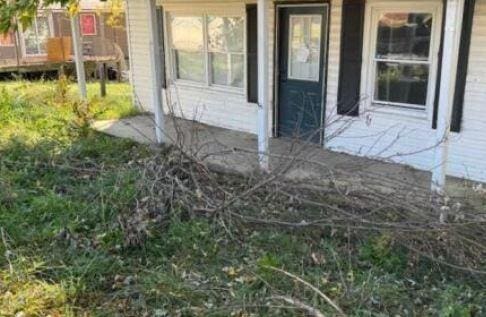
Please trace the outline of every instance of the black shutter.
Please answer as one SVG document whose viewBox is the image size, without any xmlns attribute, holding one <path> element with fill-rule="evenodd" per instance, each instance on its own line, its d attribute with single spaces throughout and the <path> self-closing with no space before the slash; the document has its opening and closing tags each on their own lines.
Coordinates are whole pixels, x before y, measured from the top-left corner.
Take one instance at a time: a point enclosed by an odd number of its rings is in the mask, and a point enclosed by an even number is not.
<svg viewBox="0 0 486 317">
<path fill-rule="evenodd" d="M 464 99 L 469 62 L 470 48 L 475 8 L 475 0 L 466 0 L 465 4 L 459 51 L 458 62 L 458 66 L 454 96 L 451 123 L 451 131 L 456 132 L 460 132 L 462 123 Z M 437 118 L 439 97 L 439 93 L 441 78 L 441 62 L 439 65 L 439 69 L 435 102 L 434 106 L 433 127 L 435 130 L 437 127 Z M 444 1 L 444 18 L 446 15 L 446 1 Z M 442 61 L 442 43 L 441 44 L 441 50 L 439 60 Z M 442 41 L 443 43 L 443 36 L 444 32 L 442 32 Z"/>
<path fill-rule="evenodd" d="M 360 89 L 361 81 L 363 40 L 365 7 L 365 0 L 343 0 L 341 44 L 339 86 L 337 112 L 342 115 L 359 116 Z"/>
<path fill-rule="evenodd" d="M 247 16 L 247 82 L 247 90 L 248 102 L 258 103 L 258 25 L 257 4 L 250 4 L 246 6 Z"/>
<path fill-rule="evenodd" d="M 458 68 L 455 89 L 454 101 L 453 106 L 451 124 L 451 131 L 460 133 L 463 114 L 463 109 L 467 76 L 469 60 L 471 39 L 474 18 L 475 6 L 475 0 L 466 0 L 465 5 L 462 29 L 461 39 L 459 51 Z"/>
<path fill-rule="evenodd" d="M 432 128 L 437 130 L 437 122 L 438 110 L 440 94 L 440 86 L 442 75 L 442 66 L 443 46 L 443 42 L 445 27 L 445 20 L 447 8 L 447 0 L 443 0 L 443 7 L 442 14 L 443 18 L 441 28 L 441 39 L 439 51 L 438 55 L 438 59 L 439 63 L 438 64 L 437 77 L 435 94 L 433 114 Z"/>
<path fill-rule="evenodd" d="M 161 62 L 162 69 L 160 73 L 162 86 L 164 89 L 167 88 L 166 72 L 165 55 L 165 49 L 164 26 L 164 13 L 163 8 L 159 6 L 156 10 L 157 23 L 158 29 L 159 43 L 159 47 Z"/>
</svg>

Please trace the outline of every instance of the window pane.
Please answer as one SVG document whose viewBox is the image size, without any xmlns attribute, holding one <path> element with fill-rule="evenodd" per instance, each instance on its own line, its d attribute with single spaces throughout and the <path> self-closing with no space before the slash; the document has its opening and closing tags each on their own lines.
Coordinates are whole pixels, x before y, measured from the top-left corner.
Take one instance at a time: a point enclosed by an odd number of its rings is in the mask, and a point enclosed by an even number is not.
<svg viewBox="0 0 486 317">
<path fill-rule="evenodd" d="M 321 46 L 321 37 L 322 21 L 321 16 L 290 16 L 289 65 L 289 78 L 305 80 L 319 81 L 320 76 L 319 72 L 320 68 Z"/>
<path fill-rule="evenodd" d="M 227 83 L 227 74 L 228 70 L 227 63 L 227 54 L 223 53 L 212 53 L 210 54 L 211 60 L 211 64 L 212 76 L 211 80 L 213 84 L 224 85 L 228 84 Z"/>
<path fill-rule="evenodd" d="M 407 60 L 428 60 L 430 48 L 432 32 L 432 14 L 426 13 L 385 13 L 380 16 L 378 28 L 377 49 L 377 58 Z"/>
<path fill-rule="evenodd" d="M 37 46 L 37 42 L 35 36 L 36 35 L 32 32 L 26 32 L 24 34 L 25 50 L 27 55 L 32 55 L 39 54 L 39 51 Z"/>
<path fill-rule="evenodd" d="M 244 56 L 240 54 L 212 53 L 210 53 L 211 65 L 211 84 L 230 86 L 239 88 L 243 88 L 244 62 Z"/>
<path fill-rule="evenodd" d="M 211 15 L 208 19 L 208 28 L 209 48 L 211 51 L 226 52 L 243 52 L 244 44 L 244 19 L 241 17 L 213 17 Z"/>
<path fill-rule="evenodd" d="M 40 54 L 46 54 L 46 49 L 47 41 L 50 35 L 49 28 L 48 18 L 46 17 L 37 17 L 37 33 L 39 44 Z"/>
<path fill-rule="evenodd" d="M 321 39 L 321 30 L 322 26 L 321 23 L 321 19 L 320 15 L 318 18 L 317 16 L 311 18 L 311 28 L 310 32 L 311 42 L 311 49 L 316 51 L 320 51 Z"/>
<path fill-rule="evenodd" d="M 171 28 L 172 44 L 173 48 L 189 51 L 202 51 L 204 47 L 203 41 L 203 22 L 202 17 L 173 17 L 171 23 Z"/>
<path fill-rule="evenodd" d="M 23 35 L 26 53 L 28 55 L 46 54 L 46 43 L 49 36 L 49 26 L 47 17 L 36 17 L 36 18 L 32 25 L 27 29 L 25 31 Z"/>
<path fill-rule="evenodd" d="M 243 85 L 244 69 L 244 55 L 240 54 L 231 54 L 231 68 L 230 85 L 236 87 L 243 88 L 244 84 Z"/>
<path fill-rule="evenodd" d="M 174 50 L 175 61 L 176 69 L 176 73 L 177 79 L 191 80 L 193 81 L 204 82 L 205 80 L 204 53 L 200 52 L 194 52 L 178 50 Z"/>
<path fill-rule="evenodd" d="M 429 70 L 429 66 L 421 64 L 410 64 L 379 62 L 377 64 L 377 76 L 375 94 L 375 100 L 386 102 L 400 103 L 425 106 L 427 102 L 427 97 Z"/>
</svg>

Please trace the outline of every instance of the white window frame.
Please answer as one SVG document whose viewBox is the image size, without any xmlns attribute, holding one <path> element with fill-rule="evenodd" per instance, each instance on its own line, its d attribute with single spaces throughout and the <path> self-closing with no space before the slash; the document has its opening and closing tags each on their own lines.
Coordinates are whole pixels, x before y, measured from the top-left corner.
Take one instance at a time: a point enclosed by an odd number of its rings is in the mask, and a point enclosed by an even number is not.
<svg viewBox="0 0 486 317">
<path fill-rule="evenodd" d="M 419 118 L 432 120 L 437 82 L 437 77 L 441 36 L 442 16 L 442 1 L 432 1 L 408 1 L 382 2 L 370 3 L 366 10 L 363 61 L 362 90 L 365 94 L 366 111 L 374 111 L 411 116 Z M 428 61 L 413 61 L 411 62 L 399 60 L 400 64 L 429 64 L 429 73 L 427 95 L 425 107 L 417 105 L 379 101 L 375 100 L 376 78 L 377 63 L 380 59 L 376 58 L 378 27 L 379 18 L 381 14 L 390 12 L 417 13 L 428 13 L 432 15 L 433 22 L 432 27 L 432 31 Z"/>
<path fill-rule="evenodd" d="M 98 32 L 97 23 L 98 23 L 97 19 L 97 15 L 94 13 L 80 13 L 80 17 L 79 21 L 80 25 L 81 36 L 97 36 Z M 93 17 L 94 25 L 94 33 L 83 33 L 81 22 L 82 21 L 81 17 L 84 16 L 91 16 Z"/>
<path fill-rule="evenodd" d="M 204 13 L 189 13 L 165 11 L 164 17 L 165 23 L 165 28 L 167 31 L 165 35 L 167 45 L 165 46 L 168 48 L 166 54 L 167 59 L 166 66 L 168 67 L 170 77 L 175 84 L 189 87 L 200 88 L 242 95 L 247 95 L 247 62 L 248 58 L 247 49 L 247 21 L 246 14 L 227 14 L 206 12 Z M 212 84 L 211 81 L 210 53 L 215 52 L 209 50 L 208 27 L 208 16 L 221 17 L 235 17 L 242 18 L 244 23 L 243 40 L 244 42 L 242 55 L 243 57 L 243 87 L 235 87 L 223 85 Z M 203 22 L 203 48 L 205 77 L 203 82 L 194 81 L 177 78 L 177 71 L 175 63 L 174 48 L 172 45 L 171 17 L 201 17 Z"/>
<path fill-rule="evenodd" d="M 35 17 L 32 24 L 29 28 L 35 27 L 36 37 L 38 32 L 37 27 L 37 18 L 40 17 L 46 17 L 48 22 L 49 33 L 48 37 L 52 37 L 53 35 L 54 30 L 53 19 L 52 14 L 48 13 L 43 13 L 36 16 Z M 42 57 L 47 56 L 47 51 L 44 53 L 32 54 L 28 54 L 27 51 L 25 43 L 24 31 L 22 28 L 20 34 L 21 41 L 22 55 L 25 57 Z M 37 42 L 38 51 L 40 51 L 40 44 L 41 43 Z"/>
</svg>

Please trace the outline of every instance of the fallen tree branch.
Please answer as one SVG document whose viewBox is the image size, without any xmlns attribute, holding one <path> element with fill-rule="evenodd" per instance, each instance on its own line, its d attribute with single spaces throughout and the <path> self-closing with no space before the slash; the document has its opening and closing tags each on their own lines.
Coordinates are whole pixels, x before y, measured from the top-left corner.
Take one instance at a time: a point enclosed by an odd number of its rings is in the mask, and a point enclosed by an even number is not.
<svg viewBox="0 0 486 317">
<path fill-rule="evenodd" d="M 294 306 L 300 310 L 305 311 L 308 316 L 311 317 L 325 317 L 325 315 L 321 312 L 315 308 L 297 299 L 285 296 L 274 296 L 269 298 L 271 299 L 269 300 L 280 300 L 285 302 L 290 305 Z"/>
<path fill-rule="evenodd" d="M 346 316 L 346 315 L 342 309 L 326 295 L 324 293 L 314 286 L 301 278 L 291 273 L 281 269 L 275 267 L 269 266 L 263 266 L 264 268 L 278 272 L 287 276 L 301 283 L 309 288 L 315 292 L 331 306 L 342 316 Z"/>
</svg>

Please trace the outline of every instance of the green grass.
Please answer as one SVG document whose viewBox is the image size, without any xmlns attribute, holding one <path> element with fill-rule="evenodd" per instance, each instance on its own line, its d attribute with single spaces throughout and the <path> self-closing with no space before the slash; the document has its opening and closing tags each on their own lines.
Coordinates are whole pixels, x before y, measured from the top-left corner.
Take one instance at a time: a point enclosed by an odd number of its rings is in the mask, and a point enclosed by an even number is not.
<svg viewBox="0 0 486 317">
<path fill-rule="evenodd" d="M 385 236 L 373 236 L 368 239 L 350 240 L 347 232 L 293 231 L 244 227 L 230 234 L 220 226 L 204 219 L 183 220 L 175 214 L 167 228 L 151 228 L 151 235 L 142 248 L 123 248 L 123 232 L 118 221 L 118 216 L 133 208 L 138 197 L 137 182 L 141 177 L 129 164 L 150 155 L 149 148 L 125 140 L 115 139 L 89 130 L 72 111 L 76 88 L 57 83 L 35 83 L 15 82 L 1 85 L 0 98 L 0 316 L 303 316 L 301 312 L 267 298 L 280 294 L 292 296 L 320 309 L 329 317 L 335 312 L 311 290 L 281 274 L 264 268 L 269 265 L 281 268 L 305 279 L 328 295 L 351 316 L 430 316 L 453 317 L 485 316 L 486 295 L 480 284 L 454 272 L 444 271 L 425 261 L 416 258 L 399 248 Z M 129 87 L 124 84 L 109 84 L 107 99 L 96 97 L 97 85 L 89 85 L 91 103 L 86 117 L 102 119 L 118 118 L 137 113 L 132 107 Z"/>
</svg>

